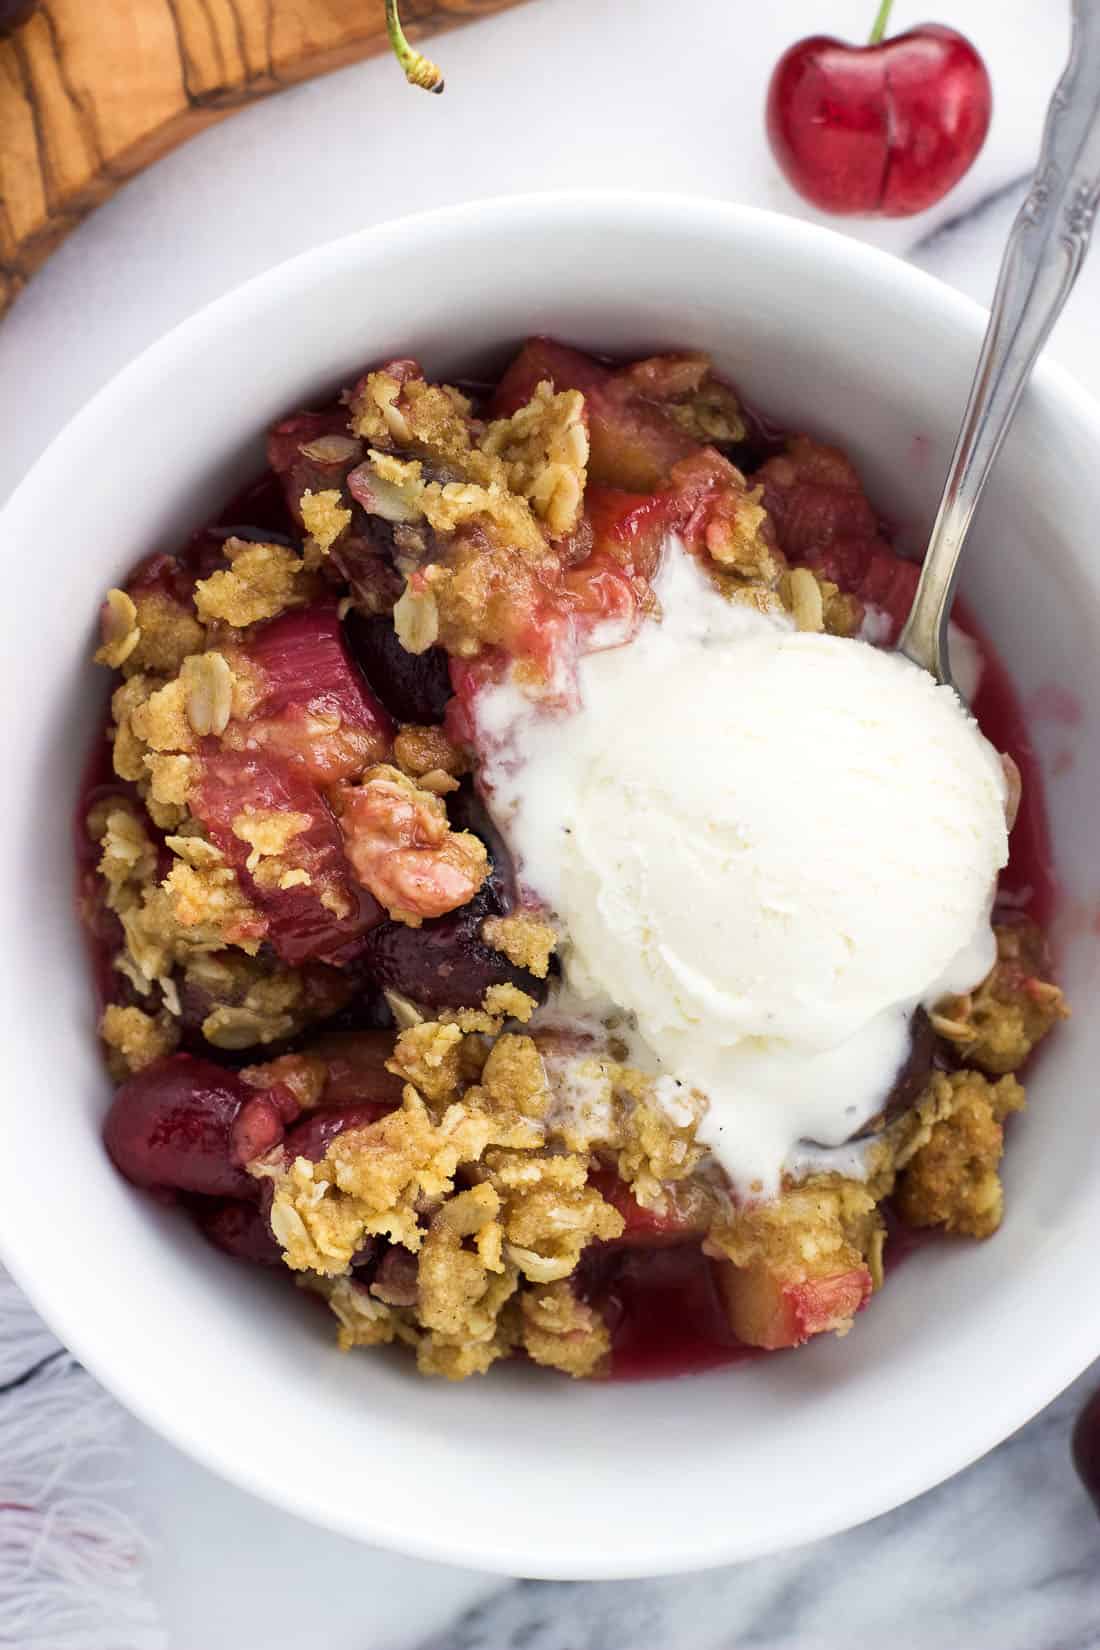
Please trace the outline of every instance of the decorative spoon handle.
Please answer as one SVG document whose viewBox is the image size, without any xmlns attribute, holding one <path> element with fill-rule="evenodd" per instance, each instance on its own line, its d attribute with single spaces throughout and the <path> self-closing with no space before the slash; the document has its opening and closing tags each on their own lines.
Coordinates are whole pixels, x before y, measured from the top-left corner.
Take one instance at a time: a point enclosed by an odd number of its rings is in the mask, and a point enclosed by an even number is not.
<svg viewBox="0 0 1100 1650">
<path fill-rule="evenodd" d="M 1039 161 L 1032 187 L 1016 218 L 1004 254 L 988 326 L 910 615 L 899 640 L 900 651 L 945 682 L 951 681 L 947 644 L 947 625 L 963 544 L 989 473 L 1001 447 L 1034 364 L 1070 292 L 1086 255 L 1100 194 L 1100 0 L 1074 0 L 1071 56 L 1049 106 Z"/>
</svg>

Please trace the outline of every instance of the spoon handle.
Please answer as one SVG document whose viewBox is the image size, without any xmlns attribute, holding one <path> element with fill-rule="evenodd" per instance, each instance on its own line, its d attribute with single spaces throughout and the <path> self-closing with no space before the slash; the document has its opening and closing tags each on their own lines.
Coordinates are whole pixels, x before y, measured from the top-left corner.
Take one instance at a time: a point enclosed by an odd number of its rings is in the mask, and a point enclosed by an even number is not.
<svg viewBox="0 0 1100 1650">
<path fill-rule="evenodd" d="M 963 543 L 988 475 L 998 454 L 1034 364 L 1070 292 L 1085 257 L 1100 195 L 1100 0 L 1073 0 L 1073 35 L 1069 61 L 1049 105 L 1040 156 L 1032 187 L 1015 220 L 1002 262 L 990 318 L 912 608 L 898 644 L 903 653 L 943 681 L 951 681 L 947 643 L 947 625 Z"/>
</svg>

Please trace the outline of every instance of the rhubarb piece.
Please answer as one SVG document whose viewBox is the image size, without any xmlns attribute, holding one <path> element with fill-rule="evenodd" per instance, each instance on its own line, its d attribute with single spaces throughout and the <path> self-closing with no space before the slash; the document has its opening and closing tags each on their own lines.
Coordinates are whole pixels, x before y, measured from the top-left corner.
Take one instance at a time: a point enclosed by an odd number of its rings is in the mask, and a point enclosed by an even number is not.
<svg viewBox="0 0 1100 1650">
<path fill-rule="evenodd" d="M 879 522 L 865 494 L 855 468 L 840 450 L 803 435 L 790 438 L 785 452 L 768 460 L 753 479 L 764 486 L 764 503 L 775 528 L 781 549 L 795 562 L 801 562 L 837 543 L 872 541 L 879 537 Z"/>
<path fill-rule="evenodd" d="M 786 452 L 768 460 L 753 478 L 764 486 L 763 501 L 781 550 L 793 564 L 808 566 L 849 594 L 881 611 L 890 622 L 882 641 L 894 642 L 909 612 L 919 577 L 919 565 L 896 555 L 883 533 L 855 469 L 842 452 L 803 435 L 790 439 Z"/>
<path fill-rule="evenodd" d="M 122 1084 L 115 1095 L 104 1126 L 104 1140 L 111 1159 L 127 1179 L 136 1185 L 239 1198 L 255 1197 L 255 1184 L 243 1167 L 257 1142 L 267 1150 L 282 1136 L 282 1125 L 275 1126 L 279 1108 L 264 1101 L 266 1111 L 249 1111 L 242 1126 L 237 1126 L 243 1107 L 255 1105 L 255 1098 L 234 1073 L 186 1054 L 177 1054 L 144 1069 Z"/>
<path fill-rule="evenodd" d="M 225 751 L 202 756 L 200 773 L 190 790 L 190 806 L 268 921 L 268 937 L 283 961 L 295 966 L 310 958 L 339 965 L 361 953 L 367 931 L 382 919 L 381 907 L 353 876 L 343 851 L 339 827 L 327 803 L 305 774 L 274 755 Z M 267 824 L 280 836 L 280 851 L 264 856 L 260 831 Z"/>
<path fill-rule="evenodd" d="M 682 525 L 680 504 L 676 494 L 670 490 L 647 494 L 635 493 L 608 486 L 590 484 L 586 496 L 586 512 L 593 529 L 595 552 L 608 554 L 629 573 L 651 580 L 657 571 L 664 545 L 670 532 Z"/>
<path fill-rule="evenodd" d="M 664 1186 L 665 1208 L 659 1212 L 639 1205 L 629 1186 L 613 1169 L 602 1168 L 589 1173 L 589 1182 L 624 1219 L 624 1227 L 621 1237 L 611 1242 L 626 1248 L 655 1248 L 686 1242 L 700 1242 L 707 1232 L 714 1218 L 714 1199 L 695 1179 Z"/>
<path fill-rule="evenodd" d="M 831 1331 L 844 1333 L 872 1293 L 872 1276 L 866 1266 L 856 1266 L 829 1276 L 790 1278 L 777 1274 L 763 1261 L 741 1268 L 726 1261 L 717 1266 L 717 1277 L 732 1333 L 746 1345 L 772 1350 L 797 1346 L 818 1334 Z"/>
<path fill-rule="evenodd" d="M 527 341 L 502 375 L 492 395 L 489 411 L 491 418 L 509 417 L 532 400 L 540 382 L 550 382 L 556 390 L 577 389 L 588 398 L 611 381 L 612 369 L 588 355 L 545 337 L 535 336 Z"/>
<path fill-rule="evenodd" d="M 590 448 L 588 470 L 589 480 L 643 493 L 659 486 L 677 461 L 697 451 L 700 445 L 653 401 L 645 396 L 630 371 L 616 372 L 582 353 L 545 338 L 530 339 L 500 381 L 492 401 L 492 416 L 508 416 L 530 400 L 540 382 L 549 381 L 556 391 L 575 389 L 584 393 L 589 424 Z"/>
<path fill-rule="evenodd" d="M 296 1106 L 279 1104 L 279 1091 L 267 1091 L 262 1094 L 252 1096 L 242 1104 L 232 1124 L 230 1136 L 230 1147 L 233 1160 L 245 1164 L 265 1155 L 283 1138 L 286 1121 L 291 1120 L 284 1113 L 296 1114 Z"/>
<path fill-rule="evenodd" d="M 661 412 L 634 393 L 629 383 L 612 381 L 605 391 L 596 392 L 588 401 L 590 436 L 589 472 L 592 479 L 629 490 L 644 491 L 662 486 L 675 464 L 698 450 L 698 443 Z"/>
<path fill-rule="evenodd" d="M 750 488 L 740 470 L 712 449 L 703 449 L 674 466 L 670 478 L 677 501 L 679 530 L 690 547 L 706 554 L 721 572 L 773 591 L 786 563 L 776 552 L 775 532 L 761 501 L 763 489 L 759 485 Z"/>
<path fill-rule="evenodd" d="M 362 457 L 363 444 L 350 435 L 346 408 L 336 407 L 319 412 L 301 412 L 280 421 L 269 431 L 267 447 L 268 462 L 282 483 L 287 506 L 296 525 L 304 532 L 308 531 L 302 509 L 302 497 L 308 492 L 316 495 L 335 490 L 342 493 L 347 474 Z"/>
<path fill-rule="evenodd" d="M 234 722 L 222 741 L 228 746 L 252 750 L 263 748 L 291 759 L 322 787 L 356 776 L 372 763 L 386 759 L 392 747 L 394 725 L 347 650 L 335 603 L 320 603 L 301 611 L 287 613 L 254 629 L 239 650 L 247 663 L 249 683 L 257 698 L 246 720 Z"/>
<path fill-rule="evenodd" d="M 589 488 L 588 511 L 594 534 L 593 566 L 601 554 L 613 558 L 630 578 L 637 598 L 644 600 L 670 534 L 681 536 L 692 550 L 705 552 L 718 568 L 745 579 L 774 586 L 784 564 L 775 554 L 775 537 L 756 489 L 749 487 L 740 471 L 714 449 L 701 449 L 675 464 L 662 491 L 644 495 L 601 486 Z"/>
<path fill-rule="evenodd" d="M 642 605 L 648 593 L 643 581 L 633 580 L 620 563 L 607 553 L 595 552 L 583 563 L 566 572 L 563 581 L 570 605 L 576 634 L 582 650 L 592 651 L 621 645 L 631 639 L 641 620 Z"/>
<path fill-rule="evenodd" d="M 862 1182 L 822 1177 L 787 1190 L 773 1200 L 745 1204 L 735 1209 L 729 1222 L 712 1228 L 706 1241 L 707 1252 L 720 1261 L 718 1279 L 733 1334 L 744 1344 L 772 1349 L 797 1345 L 820 1332 L 846 1333 L 856 1312 L 865 1305 L 873 1289 L 872 1267 L 879 1269 L 884 1230 L 874 1199 Z"/>
</svg>

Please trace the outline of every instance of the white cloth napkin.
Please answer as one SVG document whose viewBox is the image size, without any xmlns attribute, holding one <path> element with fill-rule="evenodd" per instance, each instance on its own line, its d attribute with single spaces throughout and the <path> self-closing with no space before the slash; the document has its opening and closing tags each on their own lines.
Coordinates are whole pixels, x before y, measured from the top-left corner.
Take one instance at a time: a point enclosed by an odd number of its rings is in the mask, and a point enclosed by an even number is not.
<svg viewBox="0 0 1100 1650">
<path fill-rule="evenodd" d="M 144 1583 L 145 1543 L 128 1509 L 130 1451 L 125 1441 L 126 1416 L 45 1327 L 6 1272 L 0 1271 L 0 1646 L 12 1650 L 163 1650 L 167 1642 Z"/>
</svg>

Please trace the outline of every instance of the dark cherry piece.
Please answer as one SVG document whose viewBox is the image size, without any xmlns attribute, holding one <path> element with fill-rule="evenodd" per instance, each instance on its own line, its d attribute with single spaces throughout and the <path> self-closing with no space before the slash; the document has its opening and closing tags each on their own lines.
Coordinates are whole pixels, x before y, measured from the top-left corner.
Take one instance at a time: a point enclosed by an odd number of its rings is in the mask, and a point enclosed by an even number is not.
<svg viewBox="0 0 1100 1650">
<path fill-rule="evenodd" d="M 104 1126 L 105 1147 L 116 1166 L 134 1184 L 210 1195 L 249 1199 L 257 1196 L 257 1184 L 242 1166 L 248 1157 L 273 1145 L 283 1133 L 277 1104 L 250 1092 L 233 1072 L 183 1053 L 164 1059 L 129 1078 L 116 1092 Z"/>
<path fill-rule="evenodd" d="M 917 1007 L 910 1024 L 910 1044 L 907 1056 L 896 1074 L 894 1082 L 882 1108 L 849 1138 L 860 1140 L 876 1135 L 890 1122 L 912 1106 L 924 1089 L 931 1073 L 936 1049 L 936 1038 L 929 1017 L 923 1008 Z M 820 1142 L 810 1140 L 808 1144 L 821 1146 Z"/>
<path fill-rule="evenodd" d="M 437 726 L 442 721 L 451 690 L 447 654 L 440 648 L 432 648 L 419 655 L 410 654 L 398 640 L 391 617 L 385 614 L 366 616 L 352 610 L 345 618 L 345 632 L 350 650 L 373 690 L 385 707 L 398 721 Z"/>
<path fill-rule="evenodd" d="M 368 1127 L 394 1109 L 392 1104 L 385 1102 L 368 1102 L 317 1110 L 307 1115 L 288 1132 L 285 1141 L 285 1149 L 290 1159 L 301 1156 L 315 1162 L 322 1160 L 331 1142 L 348 1129 Z"/>
<path fill-rule="evenodd" d="M 864 1126 L 853 1138 L 862 1139 L 879 1132 L 887 1123 L 900 1116 L 913 1105 L 927 1085 L 932 1069 L 936 1046 L 936 1039 L 929 1016 L 923 1008 L 917 1007 L 910 1025 L 910 1045 L 908 1055 L 896 1075 L 893 1086 L 881 1111 Z"/>
<path fill-rule="evenodd" d="M 826 36 L 810 36 L 791 46 L 774 69 L 767 100 L 767 131 L 773 153 L 789 183 L 803 198 L 829 213 L 903 217 L 922 211 L 941 199 L 967 172 L 983 146 L 992 116 L 992 90 L 988 72 L 974 45 L 954 29 L 927 23 L 888 40 L 882 39 L 892 0 L 885 0 L 869 44 L 859 46 Z"/>
<path fill-rule="evenodd" d="M 514 874 L 510 855 L 470 780 L 465 778 L 459 790 L 447 799 L 448 813 L 454 829 L 470 831 L 483 840 L 489 852 L 491 867 L 488 879 L 473 901 L 451 914 L 425 922 L 418 930 L 397 922 L 384 922 L 367 937 L 364 962 L 379 987 L 407 996 L 426 1008 L 446 1009 L 478 1006 L 491 985 L 512 983 L 541 1002 L 546 995 L 546 984 L 481 941 L 480 926 L 487 916 L 507 914 L 515 900 Z"/>
<path fill-rule="evenodd" d="M 908 1057 L 897 1073 L 885 1110 L 888 1117 L 899 1115 L 913 1104 L 925 1087 L 931 1073 L 935 1053 L 936 1039 L 929 1015 L 922 1007 L 917 1007 L 910 1025 L 910 1049 Z"/>
<path fill-rule="evenodd" d="M 461 781 L 459 789 L 447 798 L 447 810 L 451 825 L 457 831 L 468 831 L 482 840 L 489 854 L 490 872 L 482 892 L 490 901 L 494 914 L 504 915 L 511 911 L 515 903 L 516 889 L 513 863 L 504 839 L 494 824 L 471 779 L 468 775 Z"/>
<path fill-rule="evenodd" d="M 1098 1513 L 1100 1513 L 1100 1388 L 1088 1400 L 1078 1416 L 1073 1430 L 1071 1447 L 1074 1466 Z"/>
<path fill-rule="evenodd" d="M 383 992 L 373 980 L 369 979 L 359 963 L 344 971 L 350 978 L 352 993 L 347 1005 L 330 1020 L 326 1022 L 326 1029 L 339 1033 L 373 1033 L 385 1031 L 393 1035 L 395 1028 L 394 1016 Z"/>
<path fill-rule="evenodd" d="M 417 1303 L 418 1291 L 418 1257 L 399 1245 L 392 1245 L 382 1254 L 370 1286 L 372 1295 L 389 1305 L 401 1307 L 411 1307 Z"/>
<path fill-rule="evenodd" d="M 400 1104 L 405 1081 L 386 1070 L 386 1062 L 392 1057 L 394 1040 L 393 1031 L 349 1030 L 333 1030 L 310 1039 L 301 1052 L 326 1064 L 326 1080 L 319 1104 L 325 1108 L 342 1108 L 367 1103 L 378 1104 L 383 1111 Z"/>
<path fill-rule="evenodd" d="M 177 972 L 176 979 L 180 1009 L 179 1024 L 189 1051 L 210 1056 L 216 1048 L 216 1059 L 227 1064 L 251 1063 L 260 1057 L 256 1052 L 259 1041 L 229 1051 L 208 1043 L 202 1033 L 203 1024 L 214 1009 L 222 1005 L 239 1006 L 252 982 L 249 975 L 236 985 L 208 982 L 200 975 Z M 350 971 L 308 961 L 301 966 L 305 1000 L 299 1010 L 304 1025 L 328 1025 L 346 1012 L 349 1018 L 362 1018 L 356 999 L 359 982 Z M 264 1059 L 272 1058 L 279 1050 L 266 1043 L 261 1045 Z"/>
<path fill-rule="evenodd" d="M 418 930 L 397 922 L 385 922 L 368 934 L 363 958 L 378 984 L 431 1009 L 453 1009 L 478 1006 L 491 985 L 512 983 L 541 1002 L 547 985 L 482 942 L 479 930 L 486 916 L 496 914 L 494 905 L 481 894 L 467 906 L 449 915 L 425 922 Z"/>
<path fill-rule="evenodd" d="M 254 1205 L 228 1200 L 197 1200 L 192 1212 L 199 1228 L 212 1244 L 234 1258 L 265 1266 L 282 1266 L 282 1254 L 272 1235 L 266 1217 Z"/>
<path fill-rule="evenodd" d="M 0 37 L 12 32 L 28 20 L 37 8 L 37 0 L 0 0 Z"/>
<path fill-rule="evenodd" d="M 292 542 L 296 524 L 287 506 L 284 487 L 278 475 L 269 468 L 228 500 L 216 518 L 204 531 L 224 534 L 230 532 L 250 538 L 258 534 L 267 542 Z M 249 523 L 245 533 L 232 524 Z"/>
<path fill-rule="evenodd" d="M 617 1380 L 655 1379 L 698 1373 L 765 1355 L 740 1343 L 732 1334 L 715 1283 L 714 1267 L 697 1243 L 683 1242 L 648 1248 L 622 1248 L 594 1243 L 583 1255 L 577 1282 L 582 1295 L 602 1312 L 612 1335 L 610 1377 Z"/>
<path fill-rule="evenodd" d="M 275 543 L 291 548 L 296 548 L 296 541 L 290 534 L 270 527 L 235 524 L 227 524 L 210 528 L 206 530 L 211 539 L 223 544 L 229 537 L 252 543 Z"/>
</svg>

